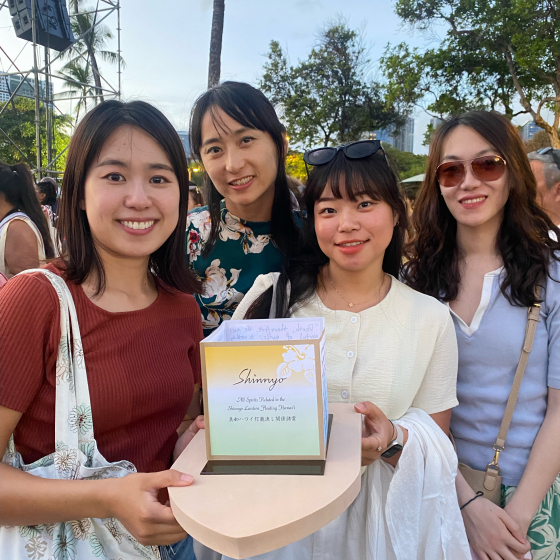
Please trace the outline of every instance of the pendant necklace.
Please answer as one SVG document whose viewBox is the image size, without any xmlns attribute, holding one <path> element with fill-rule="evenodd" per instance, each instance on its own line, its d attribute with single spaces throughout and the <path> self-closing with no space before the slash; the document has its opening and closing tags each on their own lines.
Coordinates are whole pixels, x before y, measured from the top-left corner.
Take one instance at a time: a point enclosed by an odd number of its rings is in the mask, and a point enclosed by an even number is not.
<svg viewBox="0 0 560 560">
<path fill-rule="evenodd" d="M 347 303 L 349 308 L 353 308 L 355 306 L 359 306 L 369 302 L 370 301 L 374 300 L 377 296 L 373 296 L 364 301 L 359 303 L 355 303 L 351 302 L 340 293 L 335 286 L 333 282 L 332 282 L 329 277 L 329 281 L 336 293 Z M 383 281 L 379 291 L 377 295 L 378 297 L 384 285 L 385 281 L 385 274 L 383 280 Z"/>
</svg>

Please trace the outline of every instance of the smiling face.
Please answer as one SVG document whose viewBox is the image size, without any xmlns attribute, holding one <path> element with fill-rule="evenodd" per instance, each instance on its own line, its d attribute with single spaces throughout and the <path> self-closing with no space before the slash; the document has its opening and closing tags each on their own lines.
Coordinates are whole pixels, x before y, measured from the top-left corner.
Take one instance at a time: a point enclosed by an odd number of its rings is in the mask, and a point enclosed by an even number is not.
<svg viewBox="0 0 560 560">
<path fill-rule="evenodd" d="M 180 193 L 178 181 L 168 157 L 159 144 L 148 134 L 136 127 L 122 126 L 115 130 L 105 142 L 97 158 L 92 162 L 85 179 L 84 199 L 81 204 L 86 215 L 97 251 L 121 258 L 137 258 L 148 259 L 172 234 L 178 222 Z"/>
<path fill-rule="evenodd" d="M 217 190 L 225 199 L 228 210 L 239 218 L 252 221 L 269 221 L 274 195 L 274 188 L 278 164 L 278 151 L 272 138 L 267 132 L 245 127 L 230 117 L 217 106 L 214 111 L 216 119 L 214 123 L 211 113 L 207 111 L 202 120 L 201 134 L 202 140 L 200 151 L 202 162 L 207 173 Z"/>
<path fill-rule="evenodd" d="M 465 175 L 461 183 L 453 187 L 440 187 L 442 195 L 449 210 L 460 226 L 469 227 L 480 227 L 492 224 L 499 228 L 503 218 L 504 208 L 509 196 L 508 175 L 507 166 L 504 174 L 499 179 L 492 181 L 483 181 L 474 175 L 470 166 L 465 164 Z M 479 134 L 473 129 L 463 124 L 454 128 L 448 135 L 443 144 L 441 163 L 463 160 L 469 161 L 475 158 L 485 155 L 499 155 L 496 149 L 492 146 Z"/>
<path fill-rule="evenodd" d="M 327 186 L 315 204 L 314 215 L 315 230 L 320 249 L 330 260 L 330 266 L 336 266 L 342 270 L 357 272 L 370 268 L 381 268 L 385 252 L 392 238 L 397 219 L 391 207 L 385 201 L 376 201 L 366 194 L 359 194 L 354 202 L 344 194 L 343 198 L 335 198 L 328 183 Z M 340 192 L 345 193 L 342 183 Z"/>
</svg>

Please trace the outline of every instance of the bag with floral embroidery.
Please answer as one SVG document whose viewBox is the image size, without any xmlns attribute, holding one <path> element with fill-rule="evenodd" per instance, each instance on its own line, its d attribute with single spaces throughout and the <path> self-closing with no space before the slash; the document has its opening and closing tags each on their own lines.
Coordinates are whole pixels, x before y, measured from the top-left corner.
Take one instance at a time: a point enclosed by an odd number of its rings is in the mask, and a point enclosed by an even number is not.
<svg viewBox="0 0 560 560">
<path fill-rule="evenodd" d="M 16 450 L 12 434 L 3 462 L 15 468 L 43 478 L 74 480 L 91 480 L 123 477 L 136 471 L 135 465 L 127 461 L 109 463 L 99 452 L 94 436 L 88 383 L 80 334 L 74 302 L 64 280 L 55 274 L 42 269 L 24 271 L 24 273 L 40 272 L 46 275 L 56 291 L 60 305 L 61 325 L 61 335 L 56 364 L 55 452 L 29 465 L 24 464 L 21 456 Z M 143 546 L 114 518 L 87 518 L 74 521 L 32 526 L 0 527 L 0 557 L 12 560 L 65 560 L 136 559 L 160 560 L 159 547 Z"/>
</svg>

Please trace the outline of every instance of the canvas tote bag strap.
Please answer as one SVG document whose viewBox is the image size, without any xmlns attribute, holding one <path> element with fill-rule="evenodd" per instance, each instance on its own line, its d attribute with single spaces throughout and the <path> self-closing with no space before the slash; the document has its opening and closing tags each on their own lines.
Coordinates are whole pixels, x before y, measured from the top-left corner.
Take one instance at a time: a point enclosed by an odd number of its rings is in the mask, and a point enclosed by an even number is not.
<svg viewBox="0 0 560 560">
<path fill-rule="evenodd" d="M 66 283 L 60 276 L 44 269 L 31 269 L 22 273 L 29 273 L 40 272 L 48 278 L 56 292 L 60 306 L 60 326 L 61 336 L 58 349 L 56 368 L 55 447 L 66 446 L 72 449 L 78 449 L 81 443 L 94 441 L 94 437 L 90 398 L 81 338 L 74 301 Z"/>
<path fill-rule="evenodd" d="M 499 455 L 505 448 L 505 443 L 518 397 L 529 356 L 532 348 L 539 319 L 541 304 L 535 303 L 528 310 L 528 314 L 525 337 L 519 362 L 516 371 L 512 387 L 508 399 L 505 411 L 496 441 L 493 447 L 494 451 L 494 457 L 491 463 L 487 465 L 484 486 L 487 490 L 493 490 L 498 482 L 499 468 Z M 542 290 L 540 286 L 535 290 L 536 301 L 540 300 Z"/>
</svg>

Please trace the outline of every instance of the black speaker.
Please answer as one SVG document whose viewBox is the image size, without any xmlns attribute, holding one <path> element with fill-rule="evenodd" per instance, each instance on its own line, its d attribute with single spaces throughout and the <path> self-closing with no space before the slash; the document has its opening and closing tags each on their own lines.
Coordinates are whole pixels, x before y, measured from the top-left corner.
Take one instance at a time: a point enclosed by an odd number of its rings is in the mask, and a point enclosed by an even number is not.
<svg viewBox="0 0 560 560">
<path fill-rule="evenodd" d="M 36 37 L 37 43 L 58 51 L 62 51 L 75 42 L 74 36 L 71 27 L 65 0 L 8 0 L 10 13 L 12 17 L 12 22 L 17 36 L 32 42 L 32 2 L 35 1 L 36 27 Z"/>
</svg>

